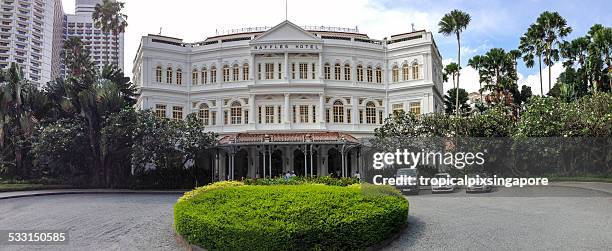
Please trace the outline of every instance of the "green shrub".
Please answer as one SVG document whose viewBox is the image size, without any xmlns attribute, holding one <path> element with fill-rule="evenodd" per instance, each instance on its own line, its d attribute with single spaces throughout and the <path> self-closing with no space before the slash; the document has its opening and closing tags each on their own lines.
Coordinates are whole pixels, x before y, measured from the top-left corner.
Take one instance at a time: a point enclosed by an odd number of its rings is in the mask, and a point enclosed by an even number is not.
<svg viewBox="0 0 612 251">
<path fill-rule="evenodd" d="M 308 177 L 297 176 L 289 179 L 281 178 L 271 178 L 249 179 L 245 179 L 244 182 L 247 185 L 289 185 L 312 184 L 320 184 L 332 186 L 348 186 L 354 184 L 358 184 L 359 180 L 355 178 L 344 177 L 340 178 L 334 178 L 330 176 Z"/>
<path fill-rule="evenodd" d="M 377 187 L 373 188 L 354 184 L 346 187 L 330 186 L 318 184 L 262 186 L 243 185 L 239 182 L 227 182 L 201 188 L 188 193 L 174 206 L 175 230 L 193 244 L 212 250 L 362 250 L 388 238 L 398 231 L 406 224 L 408 211 L 408 201 L 392 188 Z"/>
</svg>

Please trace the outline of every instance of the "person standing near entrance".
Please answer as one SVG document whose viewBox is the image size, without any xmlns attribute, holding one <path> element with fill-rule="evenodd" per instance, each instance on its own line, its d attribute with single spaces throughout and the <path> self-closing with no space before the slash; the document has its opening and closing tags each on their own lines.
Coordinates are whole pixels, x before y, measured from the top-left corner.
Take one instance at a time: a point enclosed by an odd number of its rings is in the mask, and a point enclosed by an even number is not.
<svg viewBox="0 0 612 251">
<path fill-rule="evenodd" d="M 356 178 L 359 182 L 360 180 L 360 175 L 358 171 L 354 174 L 354 178 Z"/>
</svg>

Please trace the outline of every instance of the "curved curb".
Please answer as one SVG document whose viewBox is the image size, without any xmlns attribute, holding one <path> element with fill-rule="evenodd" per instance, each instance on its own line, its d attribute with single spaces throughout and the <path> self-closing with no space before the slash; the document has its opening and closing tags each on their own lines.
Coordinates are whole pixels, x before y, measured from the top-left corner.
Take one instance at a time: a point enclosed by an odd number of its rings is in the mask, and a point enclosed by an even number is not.
<svg viewBox="0 0 612 251">
<path fill-rule="evenodd" d="M 173 230 L 175 237 L 176 240 L 179 245 L 185 249 L 183 250 L 192 251 L 207 251 L 207 250 L 195 245 L 189 243 L 183 236 L 176 232 L 176 231 L 173 227 Z"/>
<path fill-rule="evenodd" d="M 0 200 L 9 199 L 29 197 L 45 196 L 50 195 L 58 195 L 81 194 L 176 194 L 181 195 L 186 191 L 147 191 L 125 190 L 119 190 L 97 191 L 94 190 L 90 191 L 85 190 L 69 191 L 59 191 L 41 190 L 35 192 L 29 193 L 19 194 L 4 196 L 0 193 Z"/>
<path fill-rule="evenodd" d="M 407 223 L 403 225 L 399 231 L 392 236 L 386 239 L 379 243 L 369 247 L 365 250 L 368 251 L 381 250 L 397 240 L 400 236 L 404 235 L 408 229 L 409 222 L 405 222 Z"/>
</svg>

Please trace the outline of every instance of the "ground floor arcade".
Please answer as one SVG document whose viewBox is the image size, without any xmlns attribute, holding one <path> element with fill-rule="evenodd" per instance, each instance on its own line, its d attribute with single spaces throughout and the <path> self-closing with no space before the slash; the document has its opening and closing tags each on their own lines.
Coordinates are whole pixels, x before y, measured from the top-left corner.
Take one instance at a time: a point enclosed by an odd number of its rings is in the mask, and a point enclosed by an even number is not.
<svg viewBox="0 0 612 251">
<path fill-rule="evenodd" d="M 347 134 L 327 132 L 323 133 L 291 133 L 257 134 L 243 133 L 222 137 L 219 143 L 219 149 L 214 160 L 214 179 L 219 180 L 238 180 L 246 178 L 279 177 L 289 171 L 293 172 L 298 176 L 317 176 L 332 175 L 338 177 L 352 177 L 357 173 L 362 165 L 360 153 L 361 145 L 357 139 Z"/>
</svg>

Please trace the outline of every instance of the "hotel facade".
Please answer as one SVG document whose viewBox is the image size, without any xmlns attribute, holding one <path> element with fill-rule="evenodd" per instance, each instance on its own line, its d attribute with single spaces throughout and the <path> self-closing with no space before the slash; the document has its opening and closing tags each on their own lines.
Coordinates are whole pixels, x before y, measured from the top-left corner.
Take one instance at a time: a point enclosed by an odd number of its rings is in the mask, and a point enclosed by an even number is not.
<svg viewBox="0 0 612 251">
<path fill-rule="evenodd" d="M 154 35 L 143 36 L 134 62 L 133 79 L 140 91 L 137 108 L 153 110 L 158 116 L 179 120 L 194 112 L 207 129 L 220 134 L 218 150 L 205 158 L 210 163 L 213 180 L 279 176 L 288 171 L 293 171 L 298 175 L 320 175 L 353 176 L 362 166 L 360 152 L 363 140 L 373 136 L 375 128 L 379 127 L 388 116 L 399 110 L 421 114 L 443 111 L 442 94 L 442 60 L 430 31 L 416 31 L 395 35 L 383 40 L 372 39 L 354 29 L 323 27 L 300 27 L 287 20 L 271 28 L 247 28 L 208 38 L 202 42 L 186 43 L 180 39 Z"/>
</svg>

